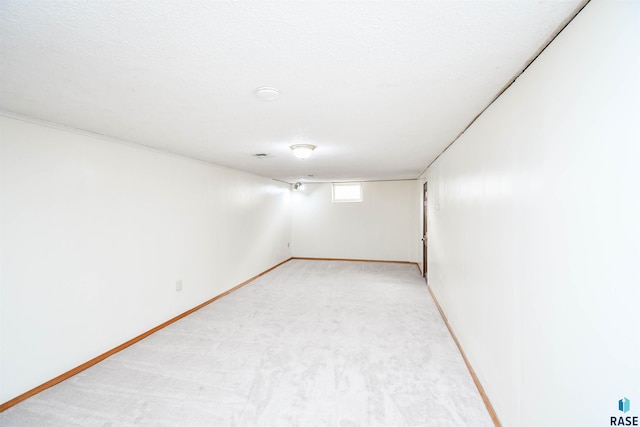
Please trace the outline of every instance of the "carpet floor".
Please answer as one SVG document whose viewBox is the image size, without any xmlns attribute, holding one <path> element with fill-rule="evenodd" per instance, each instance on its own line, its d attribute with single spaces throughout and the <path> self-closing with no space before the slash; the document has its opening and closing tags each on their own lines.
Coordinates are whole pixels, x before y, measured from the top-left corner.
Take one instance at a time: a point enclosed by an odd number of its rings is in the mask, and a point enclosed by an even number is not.
<svg viewBox="0 0 640 427">
<path fill-rule="evenodd" d="M 490 417 L 455 345 L 416 267 L 404 264 L 328 261 L 292 260 L 247 285 L 67 380 L 1 413 L 0 426 L 319 426 L 493 426 Z"/>
</svg>

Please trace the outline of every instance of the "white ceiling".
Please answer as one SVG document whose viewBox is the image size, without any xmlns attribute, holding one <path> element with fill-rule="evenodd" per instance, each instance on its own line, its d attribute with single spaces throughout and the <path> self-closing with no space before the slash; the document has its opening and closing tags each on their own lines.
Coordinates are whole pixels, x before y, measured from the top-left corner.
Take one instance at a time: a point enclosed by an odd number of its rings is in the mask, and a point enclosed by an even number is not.
<svg viewBox="0 0 640 427">
<path fill-rule="evenodd" d="M 157 148 L 289 182 L 315 175 L 306 181 L 366 180 L 415 178 L 468 125 L 583 5 L 585 0 L 435 1 L 201 1 L 195 0 L 119 1 L 68 1 L 0 0 L 0 109 L 10 112 Z M 309 143 L 319 146 L 310 159 L 297 160 L 288 148 L 293 143 Z M 266 102 L 256 98 L 255 88 L 272 85 L 282 93 L 277 101 Z M 256 153 L 269 153 L 267 158 L 252 157 Z"/>
</svg>

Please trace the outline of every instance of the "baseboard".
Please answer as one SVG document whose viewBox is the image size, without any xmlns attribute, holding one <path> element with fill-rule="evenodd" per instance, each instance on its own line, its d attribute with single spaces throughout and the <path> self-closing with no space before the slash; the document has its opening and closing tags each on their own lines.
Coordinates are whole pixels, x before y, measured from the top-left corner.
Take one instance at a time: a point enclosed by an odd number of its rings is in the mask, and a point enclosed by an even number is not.
<svg viewBox="0 0 640 427">
<path fill-rule="evenodd" d="M 297 260 L 302 260 L 325 261 L 339 261 L 360 262 L 383 263 L 391 263 L 402 264 L 415 265 L 418 269 L 422 276 L 422 272 L 420 267 L 417 262 L 406 261 L 388 260 L 380 260 L 362 259 L 340 258 L 335 258 L 313 257 L 293 257 L 290 259 Z"/>
<path fill-rule="evenodd" d="M 494 409 L 479 380 L 467 358 L 450 324 L 430 286 L 428 286 L 429 291 L 444 322 L 457 347 L 460 352 L 473 380 L 495 426 L 496 427 L 501 427 L 501 424 Z"/>
<path fill-rule="evenodd" d="M 293 258 L 289 258 L 251 278 L 220 294 L 185 312 L 155 327 L 96 357 L 54 378 L 4 403 L 0 404 L 0 413 L 11 407 L 59 383 L 96 364 L 134 344 L 173 323 L 187 316 L 213 302 L 229 294 L 291 260 Z"/>
</svg>

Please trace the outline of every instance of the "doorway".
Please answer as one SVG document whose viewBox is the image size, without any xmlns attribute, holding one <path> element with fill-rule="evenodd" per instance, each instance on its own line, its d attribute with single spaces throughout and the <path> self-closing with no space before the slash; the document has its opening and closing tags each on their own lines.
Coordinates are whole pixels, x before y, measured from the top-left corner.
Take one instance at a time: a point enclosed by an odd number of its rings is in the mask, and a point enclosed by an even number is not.
<svg viewBox="0 0 640 427">
<path fill-rule="evenodd" d="M 423 276 L 427 282 L 428 253 L 428 199 L 427 182 L 425 182 L 423 189 L 423 231 L 422 235 L 423 249 Z"/>
</svg>

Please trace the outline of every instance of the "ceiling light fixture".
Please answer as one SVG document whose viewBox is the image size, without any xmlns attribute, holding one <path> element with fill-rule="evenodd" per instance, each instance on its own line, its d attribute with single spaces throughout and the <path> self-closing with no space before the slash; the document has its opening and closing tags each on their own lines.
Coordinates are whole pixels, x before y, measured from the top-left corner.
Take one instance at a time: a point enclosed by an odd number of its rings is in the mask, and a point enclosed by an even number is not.
<svg viewBox="0 0 640 427">
<path fill-rule="evenodd" d="M 260 87 L 256 89 L 256 94 L 261 100 L 266 101 L 272 101 L 276 100 L 279 96 L 279 91 L 276 89 L 272 87 L 268 87 L 264 86 L 266 87 Z"/>
<path fill-rule="evenodd" d="M 308 158 L 316 147 L 315 145 L 307 144 L 297 144 L 290 146 L 290 148 L 296 157 L 301 159 L 305 159 Z"/>
</svg>

